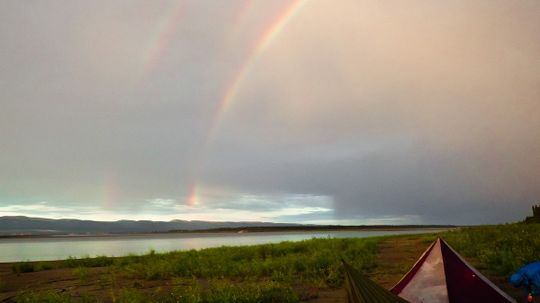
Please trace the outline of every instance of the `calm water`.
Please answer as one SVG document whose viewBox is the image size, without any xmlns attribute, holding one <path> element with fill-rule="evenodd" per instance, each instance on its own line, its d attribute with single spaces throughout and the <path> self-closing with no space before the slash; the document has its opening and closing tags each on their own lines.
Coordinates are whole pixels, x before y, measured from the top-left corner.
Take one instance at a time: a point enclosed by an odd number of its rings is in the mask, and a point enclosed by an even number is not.
<svg viewBox="0 0 540 303">
<path fill-rule="evenodd" d="M 359 238 L 388 235 L 427 233 L 435 232 L 441 230 L 423 230 L 377 231 L 327 231 L 305 232 L 274 232 L 252 233 L 207 233 L 173 234 L 136 235 L 122 236 L 63 237 L 49 238 L 15 239 L 0 239 L 0 262 L 56 260 L 65 259 L 71 256 L 77 257 L 102 255 L 111 256 L 122 256 L 130 254 L 143 254 L 152 249 L 158 252 L 164 252 L 176 250 L 185 250 L 224 246 L 250 245 L 268 243 L 276 243 L 284 241 L 297 241 L 314 238 L 344 238 L 348 237 Z"/>
</svg>

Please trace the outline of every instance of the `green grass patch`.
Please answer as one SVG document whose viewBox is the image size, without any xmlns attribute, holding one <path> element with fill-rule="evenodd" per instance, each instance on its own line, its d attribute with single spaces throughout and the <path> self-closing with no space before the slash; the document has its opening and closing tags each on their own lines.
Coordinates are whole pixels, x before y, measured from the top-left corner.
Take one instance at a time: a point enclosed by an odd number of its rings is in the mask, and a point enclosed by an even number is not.
<svg viewBox="0 0 540 303">
<path fill-rule="evenodd" d="M 453 248 L 465 257 L 473 260 L 476 266 L 480 269 L 484 269 L 496 275 L 507 276 L 522 266 L 528 263 L 540 260 L 540 224 L 529 224 L 517 223 L 515 224 L 495 225 L 472 227 L 460 229 L 444 233 L 442 236 Z"/>
<path fill-rule="evenodd" d="M 18 303 L 68 303 L 72 302 L 71 298 L 67 294 L 56 291 L 45 291 L 43 292 L 30 292 L 24 293 L 18 296 L 15 301 Z"/>
<path fill-rule="evenodd" d="M 120 303 L 144 303 L 149 301 L 149 299 L 143 294 L 139 291 L 135 289 L 130 288 L 126 288 L 121 290 L 119 295 L 115 302 Z"/>
<path fill-rule="evenodd" d="M 225 247 L 173 252 L 163 254 L 151 253 L 144 256 L 121 258 L 113 264 L 118 272 L 133 278 L 141 278 L 151 280 L 181 277 L 191 277 L 209 279 L 231 278 L 241 280 L 247 277 L 258 279 L 269 279 L 274 282 L 287 283 L 299 282 L 306 283 L 319 287 L 337 288 L 341 286 L 344 279 L 341 259 L 345 259 L 359 269 L 370 272 L 375 266 L 375 257 L 380 239 L 314 239 L 305 241 L 238 247 Z"/>
<path fill-rule="evenodd" d="M 73 274 L 78 278 L 81 284 L 84 284 L 88 282 L 89 276 L 88 268 L 80 266 L 73 270 Z"/>
<path fill-rule="evenodd" d="M 168 302 L 188 302 L 192 303 L 203 302 L 207 303 L 230 302 L 248 303 L 263 302 L 299 302 L 299 297 L 290 285 L 285 284 L 272 281 L 247 281 L 245 282 L 231 281 L 227 279 L 214 279 L 209 281 L 206 287 L 200 286 L 196 279 L 192 279 L 191 282 L 186 283 L 184 282 L 179 285 L 174 287 L 170 296 L 163 301 Z"/>
<path fill-rule="evenodd" d="M 237 284 L 219 280 L 217 281 L 212 281 L 209 288 L 204 294 L 204 298 L 203 302 L 213 303 L 224 302 L 254 303 L 259 302 L 298 302 L 299 300 L 298 296 L 290 286 L 271 281 L 264 283 L 243 283 Z"/>
</svg>

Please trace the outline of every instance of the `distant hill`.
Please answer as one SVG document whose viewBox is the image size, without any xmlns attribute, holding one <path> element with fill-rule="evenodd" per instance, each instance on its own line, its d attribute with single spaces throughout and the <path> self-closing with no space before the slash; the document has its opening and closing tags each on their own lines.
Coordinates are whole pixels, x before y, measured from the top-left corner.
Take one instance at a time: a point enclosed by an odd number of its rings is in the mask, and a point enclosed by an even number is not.
<svg viewBox="0 0 540 303">
<path fill-rule="evenodd" d="M 164 221 L 153 221 L 143 220 L 139 221 L 131 220 L 112 221 L 114 222 L 71 219 L 57 219 L 37 218 L 21 216 L 4 216 L 0 218 L 0 236 L 19 235 L 39 235 L 70 234 L 98 234 L 121 233 L 142 233 L 176 231 L 189 231 L 213 229 L 228 228 L 253 227 L 262 227 L 293 226 L 296 224 L 290 224 L 263 222 L 224 222 L 175 220 L 166 222 Z"/>
</svg>

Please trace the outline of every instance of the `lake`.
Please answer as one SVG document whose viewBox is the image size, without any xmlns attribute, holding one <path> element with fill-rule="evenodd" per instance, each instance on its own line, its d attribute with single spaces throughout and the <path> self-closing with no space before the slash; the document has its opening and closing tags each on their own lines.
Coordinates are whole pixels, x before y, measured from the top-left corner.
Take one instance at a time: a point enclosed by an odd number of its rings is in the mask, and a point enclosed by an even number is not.
<svg viewBox="0 0 540 303">
<path fill-rule="evenodd" d="M 19 238 L 0 239 L 0 262 L 31 261 L 40 261 L 65 259 L 69 257 L 79 257 L 104 255 L 109 256 L 124 256 L 130 254 L 146 254 L 152 249 L 159 252 L 208 248 L 212 247 L 227 246 L 252 245 L 270 243 L 278 243 L 284 241 L 299 241 L 314 238 L 361 238 L 388 235 L 431 233 L 441 231 L 441 229 L 416 229 L 414 230 L 390 230 L 368 231 L 311 231 L 230 233 L 181 233 L 159 234 L 127 235 L 103 236 L 73 237 Z"/>
</svg>

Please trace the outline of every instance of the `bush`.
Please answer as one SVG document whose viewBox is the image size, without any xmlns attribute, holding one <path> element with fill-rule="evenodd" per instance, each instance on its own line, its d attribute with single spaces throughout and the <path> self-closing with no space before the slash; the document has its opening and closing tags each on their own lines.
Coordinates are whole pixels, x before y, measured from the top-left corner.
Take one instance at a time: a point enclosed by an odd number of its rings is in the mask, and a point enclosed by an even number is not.
<svg viewBox="0 0 540 303">
<path fill-rule="evenodd" d="M 45 262 L 38 262 L 34 267 L 34 271 L 41 271 L 53 269 L 53 268 L 52 264 Z"/>
<path fill-rule="evenodd" d="M 17 263 L 12 266 L 12 271 L 17 274 L 23 273 L 34 272 L 34 266 L 32 263 L 28 262 L 20 262 L 22 263 Z"/>
<path fill-rule="evenodd" d="M 102 256 L 94 257 L 92 258 L 88 256 L 83 258 L 78 258 L 70 257 L 66 260 L 64 262 L 65 266 L 70 268 L 83 267 L 103 267 L 111 265 L 114 263 L 114 259 L 110 257 Z"/>
</svg>

